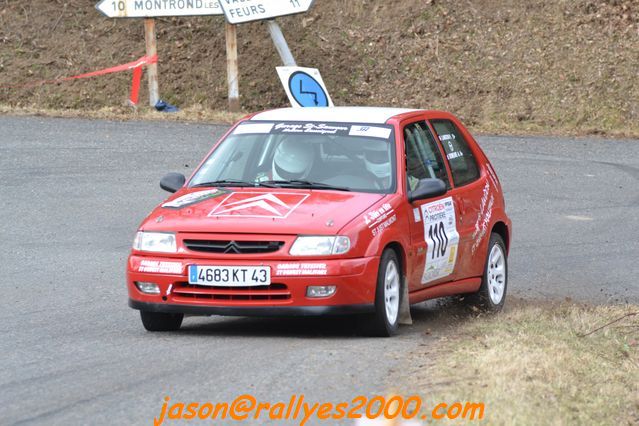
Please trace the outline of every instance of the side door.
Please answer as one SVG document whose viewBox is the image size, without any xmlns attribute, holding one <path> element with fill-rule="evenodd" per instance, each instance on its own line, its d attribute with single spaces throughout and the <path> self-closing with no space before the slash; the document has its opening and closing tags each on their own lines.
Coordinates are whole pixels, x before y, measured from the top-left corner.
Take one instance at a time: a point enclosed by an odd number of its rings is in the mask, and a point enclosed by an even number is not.
<svg viewBox="0 0 639 426">
<path fill-rule="evenodd" d="M 484 253 L 479 253 L 478 249 L 486 231 L 484 221 L 490 221 L 489 212 L 492 211 L 494 189 L 491 190 L 489 181 L 482 173 L 476 157 L 463 134 L 453 120 L 443 119 L 431 119 L 430 123 L 444 151 L 452 179 L 453 189 L 450 193 L 454 200 L 458 215 L 458 230 L 460 235 L 459 248 L 459 261 L 456 280 L 474 277 L 481 275 L 484 262 Z"/>
<path fill-rule="evenodd" d="M 445 182 L 448 190 L 445 195 L 431 199 L 416 201 L 409 206 L 409 223 L 412 264 L 408 276 L 409 291 L 415 291 L 430 286 L 454 280 L 456 276 L 457 247 L 459 240 L 457 217 L 451 191 L 451 184 L 448 171 L 440 149 L 425 120 L 404 125 L 403 130 L 404 151 L 406 158 L 406 194 L 415 189 L 420 179 L 437 178 Z"/>
</svg>

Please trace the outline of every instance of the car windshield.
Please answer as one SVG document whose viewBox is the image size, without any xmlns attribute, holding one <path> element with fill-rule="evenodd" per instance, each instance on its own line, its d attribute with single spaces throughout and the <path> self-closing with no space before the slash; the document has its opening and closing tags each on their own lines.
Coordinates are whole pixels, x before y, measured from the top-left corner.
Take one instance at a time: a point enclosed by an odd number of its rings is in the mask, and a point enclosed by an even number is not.
<svg viewBox="0 0 639 426">
<path fill-rule="evenodd" d="M 395 146 L 392 126 L 355 123 L 287 122 L 255 122 L 250 121 L 241 124 L 214 150 L 191 180 L 189 186 L 253 186 L 303 188 L 380 193 L 389 193 L 395 190 Z"/>
</svg>

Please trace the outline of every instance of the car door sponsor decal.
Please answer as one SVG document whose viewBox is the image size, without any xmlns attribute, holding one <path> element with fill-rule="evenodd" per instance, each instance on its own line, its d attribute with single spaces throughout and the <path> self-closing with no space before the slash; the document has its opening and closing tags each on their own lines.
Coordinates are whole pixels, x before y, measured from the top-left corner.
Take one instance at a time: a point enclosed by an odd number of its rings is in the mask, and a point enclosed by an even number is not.
<svg viewBox="0 0 639 426">
<path fill-rule="evenodd" d="M 449 275 L 454 271 L 459 243 L 459 234 L 456 228 L 456 218 L 454 206 L 452 198 L 450 197 L 430 203 L 421 206 L 424 228 L 424 235 L 427 246 L 424 270 L 421 282 L 424 284 L 444 277 Z"/>
<path fill-rule="evenodd" d="M 309 197 L 309 194 L 289 193 L 272 193 L 250 192 L 234 192 L 227 197 L 216 207 L 209 213 L 208 217 L 243 217 L 264 218 L 285 219 Z"/>
<path fill-rule="evenodd" d="M 175 199 L 169 202 L 163 204 L 160 206 L 164 208 L 175 209 L 180 209 L 200 202 L 209 199 L 215 198 L 225 194 L 229 194 L 229 191 L 218 188 L 214 189 L 199 191 L 190 193 Z"/>
<path fill-rule="evenodd" d="M 494 195 L 491 190 L 490 183 L 486 181 L 481 199 L 479 212 L 474 226 L 474 230 L 472 235 L 473 243 L 470 253 L 474 254 L 480 245 L 487 232 L 492 215 L 492 211 L 494 203 Z"/>
<path fill-rule="evenodd" d="M 362 216 L 366 225 L 371 231 L 373 238 L 396 222 L 397 218 L 393 208 L 389 203 L 385 203 L 380 207 L 374 210 L 369 211 Z"/>
</svg>

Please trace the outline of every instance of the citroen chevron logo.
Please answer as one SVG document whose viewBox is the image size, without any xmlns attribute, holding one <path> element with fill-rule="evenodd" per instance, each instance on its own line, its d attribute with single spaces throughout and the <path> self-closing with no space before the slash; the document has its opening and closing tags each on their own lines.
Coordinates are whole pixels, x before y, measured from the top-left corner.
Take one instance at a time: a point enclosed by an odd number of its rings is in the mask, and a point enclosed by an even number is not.
<svg viewBox="0 0 639 426">
<path fill-rule="evenodd" d="M 282 216 L 281 212 L 273 206 L 275 205 L 287 211 L 290 207 L 272 194 L 266 194 L 266 195 L 254 197 L 248 199 L 227 204 L 225 210 L 218 212 L 218 214 L 228 213 L 241 210 L 249 209 L 255 207 L 270 212 L 274 216 Z"/>
<path fill-rule="evenodd" d="M 308 198 L 309 194 L 283 193 L 264 193 L 236 192 L 231 194 L 218 205 L 208 216 L 256 217 L 277 218 L 281 219 L 285 218 Z"/>
<path fill-rule="evenodd" d="M 239 254 L 241 253 L 241 249 L 238 246 L 235 241 L 231 241 L 231 242 L 227 244 L 225 248 L 224 253 L 231 253 Z"/>
</svg>

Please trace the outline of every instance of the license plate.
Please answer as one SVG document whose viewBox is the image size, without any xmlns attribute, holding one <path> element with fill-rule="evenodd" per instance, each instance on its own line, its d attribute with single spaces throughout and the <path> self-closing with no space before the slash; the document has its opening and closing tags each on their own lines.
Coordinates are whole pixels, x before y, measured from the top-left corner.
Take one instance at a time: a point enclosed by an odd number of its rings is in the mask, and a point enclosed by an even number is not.
<svg viewBox="0 0 639 426">
<path fill-rule="evenodd" d="M 244 266 L 238 267 L 189 265 L 189 284 L 212 286 L 233 287 L 256 286 L 266 286 L 271 284 L 271 272 L 270 267 L 261 267 Z"/>
</svg>

